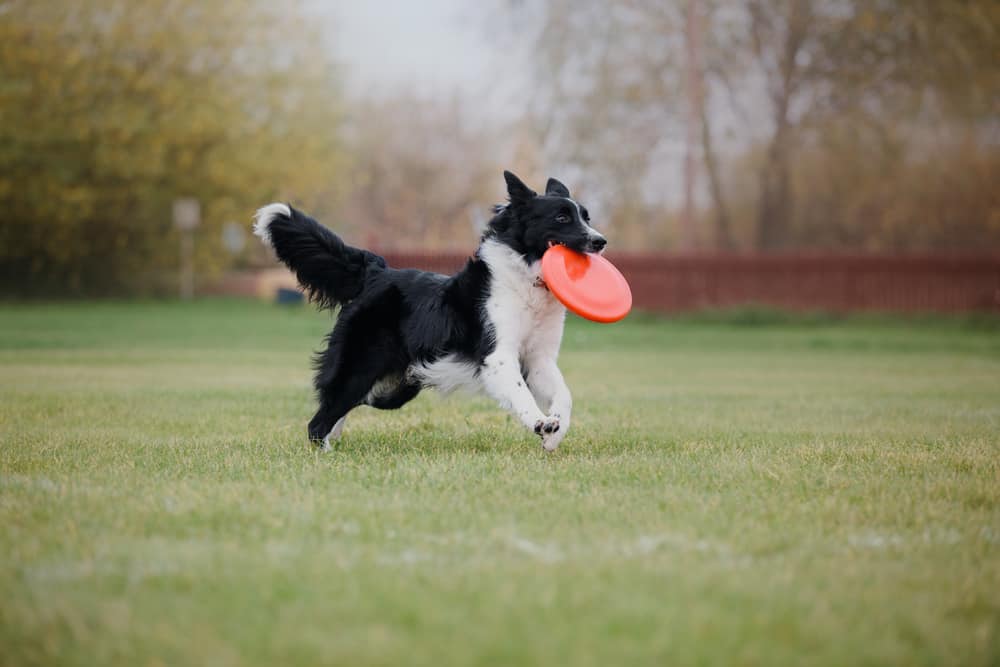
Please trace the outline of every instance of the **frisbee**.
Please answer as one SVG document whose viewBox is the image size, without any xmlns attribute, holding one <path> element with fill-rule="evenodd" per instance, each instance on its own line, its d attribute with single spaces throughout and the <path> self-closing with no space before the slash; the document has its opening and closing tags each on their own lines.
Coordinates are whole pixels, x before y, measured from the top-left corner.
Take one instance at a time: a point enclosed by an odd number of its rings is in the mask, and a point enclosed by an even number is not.
<svg viewBox="0 0 1000 667">
<path fill-rule="evenodd" d="M 561 245 L 554 245 L 544 253 L 541 264 L 542 278 L 552 293 L 571 311 L 584 318 L 601 323 L 612 323 L 624 318 L 630 311 L 632 304 L 631 290 L 625 278 L 615 266 L 601 255 L 588 253 L 582 254 Z"/>
</svg>

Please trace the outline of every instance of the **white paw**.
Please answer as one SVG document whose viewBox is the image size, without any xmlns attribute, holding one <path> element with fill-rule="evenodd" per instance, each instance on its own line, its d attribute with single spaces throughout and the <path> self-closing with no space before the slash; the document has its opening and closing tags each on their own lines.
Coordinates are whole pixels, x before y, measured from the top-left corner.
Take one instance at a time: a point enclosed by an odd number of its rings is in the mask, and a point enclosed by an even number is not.
<svg viewBox="0 0 1000 667">
<path fill-rule="evenodd" d="M 347 417 L 345 416 L 338 420 L 331 431 L 323 440 L 319 448 L 320 452 L 328 452 L 332 450 L 332 441 L 339 440 L 342 434 L 343 428 Z"/>
<path fill-rule="evenodd" d="M 542 437 L 542 448 L 550 452 L 556 450 L 567 432 L 563 430 Z"/>
<path fill-rule="evenodd" d="M 536 422 L 534 426 L 534 432 L 541 437 L 543 448 L 547 451 L 552 451 L 556 449 L 566 434 L 568 424 L 561 424 L 559 415 L 552 415 Z"/>
<path fill-rule="evenodd" d="M 335 440 L 340 439 L 346 420 L 346 415 L 338 420 L 334 426 L 331 432 L 327 437 L 325 441 L 328 442 L 331 438 Z"/>
</svg>

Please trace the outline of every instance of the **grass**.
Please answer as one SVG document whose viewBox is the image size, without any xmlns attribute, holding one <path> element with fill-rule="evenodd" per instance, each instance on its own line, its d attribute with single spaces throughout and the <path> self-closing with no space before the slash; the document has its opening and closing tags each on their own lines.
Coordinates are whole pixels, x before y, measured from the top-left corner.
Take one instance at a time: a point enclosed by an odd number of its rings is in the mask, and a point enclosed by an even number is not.
<svg viewBox="0 0 1000 667">
<path fill-rule="evenodd" d="M 668 321 L 639 316 L 610 327 L 570 321 L 561 364 L 576 398 L 573 430 L 554 456 L 484 399 L 424 395 L 398 413 L 354 412 L 338 451 L 318 455 L 305 444 L 305 423 L 313 412 L 307 359 L 330 323 L 325 315 L 242 302 L 208 301 L 191 304 L 97 304 L 0 306 L 0 665 L 509 664 L 986 665 L 1000 662 L 1000 337 L 994 322 L 707 317 Z"/>
</svg>

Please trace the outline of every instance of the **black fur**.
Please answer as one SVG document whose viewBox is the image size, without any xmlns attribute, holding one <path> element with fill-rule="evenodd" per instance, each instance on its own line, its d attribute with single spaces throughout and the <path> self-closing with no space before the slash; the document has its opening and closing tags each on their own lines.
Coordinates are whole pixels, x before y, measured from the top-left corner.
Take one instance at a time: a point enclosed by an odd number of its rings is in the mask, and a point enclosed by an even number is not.
<svg viewBox="0 0 1000 667">
<path fill-rule="evenodd" d="M 273 247 L 279 259 L 294 271 L 300 283 L 308 292 L 311 299 L 324 307 L 330 307 L 353 300 L 361 292 L 368 276 L 386 268 L 386 263 L 383 258 L 368 251 L 347 246 L 338 236 L 311 218 L 289 207 L 292 212 L 292 217 L 278 216 L 271 222 L 268 229 Z"/>
<path fill-rule="evenodd" d="M 356 406 L 365 404 L 382 409 L 397 409 L 418 395 L 422 385 L 407 371 L 416 364 L 430 363 L 447 354 L 479 366 L 494 349 L 492 326 L 485 308 L 491 281 L 490 267 L 477 254 L 453 277 L 411 269 L 392 269 L 375 253 L 346 245 L 341 238 L 306 215 L 290 207 L 290 215 L 279 214 L 270 219 L 266 232 L 279 259 L 293 270 L 313 301 L 325 308 L 342 307 L 335 326 L 327 338 L 325 350 L 316 355 L 314 384 L 320 407 L 307 428 L 310 439 L 321 442 L 340 419 Z M 529 263 L 539 259 L 551 243 L 560 243 L 582 252 L 602 250 L 604 238 L 588 232 L 579 219 L 588 220 L 586 209 L 567 200 L 569 190 L 560 182 L 550 178 L 545 195 L 539 196 L 510 172 L 503 172 L 508 185 L 509 205 L 498 207 L 482 239 L 494 239 L 514 249 Z"/>
<path fill-rule="evenodd" d="M 581 205 L 579 212 L 574 204 L 568 200 L 569 192 L 565 185 L 553 178 L 548 179 L 545 195 L 539 196 L 511 172 L 505 171 L 504 176 L 507 183 L 510 202 L 508 206 L 498 208 L 498 215 L 490 222 L 485 236 L 495 238 L 515 249 L 530 263 L 540 259 L 551 244 L 561 244 L 579 252 L 596 252 L 602 250 L 607 242 L 602 239 L 595 240 L 580 232 L 580 226 L 576 224 L 579 217 L 589 223 L 589 212 Z M 561 222 L 561 216 L 565 216 L 568 222 Z"/>
</svg>

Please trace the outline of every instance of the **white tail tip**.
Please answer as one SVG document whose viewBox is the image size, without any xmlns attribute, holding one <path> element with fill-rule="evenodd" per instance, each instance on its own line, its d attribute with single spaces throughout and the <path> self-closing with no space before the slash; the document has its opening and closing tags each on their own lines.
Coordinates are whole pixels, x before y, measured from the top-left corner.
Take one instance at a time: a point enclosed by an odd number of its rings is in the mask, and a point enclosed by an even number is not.
<svg viewBox="0 0 1000 667">
<path fill-rule="evenodd" d="M 259 209 L 254 216 L 254 221 L 253 232 L 267 244 L 271 246 L 271 240 L 269 227 L 272 221 L 277 217 L 282 216 L 287 218 L 291 218 L 291 210 L 286 204 L 280 203 L 273 203 Z"/>
</svg>

